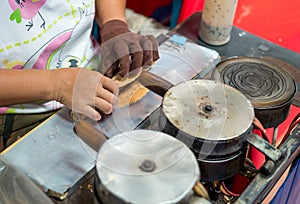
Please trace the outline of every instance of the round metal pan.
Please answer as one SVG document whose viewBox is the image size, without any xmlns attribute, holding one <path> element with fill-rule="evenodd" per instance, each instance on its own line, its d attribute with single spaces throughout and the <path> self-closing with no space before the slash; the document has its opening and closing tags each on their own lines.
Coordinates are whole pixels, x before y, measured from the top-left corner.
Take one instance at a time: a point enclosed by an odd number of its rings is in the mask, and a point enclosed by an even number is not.
<svg viewBox="0 0 300 204">
<path fill-rule="evenodd" d="M 163 99 L 159 121 L 160 130 L 169 134 L 184 142 L 196 155 L 198 158 L 215 157 L 225 157 L 235 153 L 242 149 L 245 145 L 250 144 L 263 153 L 270 159 L 275 162 L 281 157 L 282 153 L 257 135 L 252 133 L 253 128 L 254 112 L 252 104 L 240 91 L 235 88 L 220 82 L 209 80 L 193 80 L 187 81 L 174 85 L 163 79 L 148 72 L 144 72 L 139 79 L 140 83 L 163 97 Z"/>
<path fill-rule="evenodd" d="M 289 113 L 291 105 L 296 94 L 296 83 L 292 76 L 281 66 L 278 64 L 272 63 L 268 60 L 259 58 L 245 57 L 232 57 L 224 60 L 217 65 L 213 72 L 212 79 L 229 85 L 237 89 L 247 97 L 251 102 L 254 108 L 256 117 L 263 125 L 266 128 L 276 127 L 286 119 Z"/>
<path fill-rule="evenodd" d="M 99 198 L 101 203 L 107 204 L 140 203 L 175 203 L 186 202 L 192 194 L 194 185 L 200 180 L 200 170 L 196 159 L 192 151 L 184 144 L 178 140 L 164 133 L 150 130 L 134 130 L 121 133 L 107 139 L 103 133 L 95 127 L 86 121 L 82 120 L 75 125 L 75 129 L 78 136 L 98 152 L 96 159 L 96 167 L 95 184 L 96 194 Z"/>
<path fill-rule="evenodd" d="M 222 157 L 233 154 L 240 150 L 246 144 L 246 139 L 252 128 L 252 124 L 254 117 L 254 113 L 253 108 L 249 100 L 237 90 L 230 86 L 210 80 L 191 80 L 176 85 L 169 89 L 163 98 L 161 115 L 159 122 L 160 129 L 167 133 L 172 135 L 186 144 L 200 157 Z"/>
</svg>

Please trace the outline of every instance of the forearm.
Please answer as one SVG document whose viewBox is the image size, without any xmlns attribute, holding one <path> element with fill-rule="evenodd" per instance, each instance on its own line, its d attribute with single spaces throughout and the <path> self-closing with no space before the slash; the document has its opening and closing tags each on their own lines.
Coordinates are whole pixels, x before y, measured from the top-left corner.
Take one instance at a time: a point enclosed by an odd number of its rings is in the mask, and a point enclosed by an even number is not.
<svg viewBox="0 0 300 204">
<path fill-rule="evenodd" d="M 0 106 L 7 106 L 22 103 L 27 103 L 41 101 L 55 100 L 63 104 L 77 112 L 82 113 L 95 120 L 99 120 L 101 116 L 97 109 L 106 114 L 112 113 L 112 103 L 115 98 L 118 89 L 116 84 L 112 79 L 105 77 L 98 72 L 82 68 L 59 68 L 61 69 L 45 70 L 37 70 L 33 69 L 25 70 L 12 70 L 0 69 Z"/>
<path fill-rule="evenodd" d="M 5 106 L 17 104 L 45 100 L 49 100 L 53 99 L 53 94 L 51 88 L 51 83 L 49 72 L 51 71 L 41 70 L 12 70 L 0 69 L 0 106 Z"/>
<path fill-rule="evenodd" d="M 96 19 L 98 23 L 100 26 L 109 21 L 115 19 L 121 20 L 125 22 L 126 22 L 125 12 L 126 4 L 126 0 L 96 0 Z"/>
</svg>

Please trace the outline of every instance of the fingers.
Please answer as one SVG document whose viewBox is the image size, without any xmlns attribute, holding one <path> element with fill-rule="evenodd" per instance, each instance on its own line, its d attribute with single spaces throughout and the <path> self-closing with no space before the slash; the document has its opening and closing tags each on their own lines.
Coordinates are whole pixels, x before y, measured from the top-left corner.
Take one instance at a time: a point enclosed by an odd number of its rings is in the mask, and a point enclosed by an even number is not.
<svg viewBox="0 0 300 204">
<path fill-rule="evenodd" d="M 100 88 L 97 92 L 95 96 L 96 100 L 98 98 L 100 98 L 106 101 L 111 104 L 112 104 L 115 99 L 115 95 L 111 92 L 103 88 Z"/>
<path fill-rule="evenodd" d="M 142 66 L 145 68 L 149 67 L 150 66 L 151 66 L 153 59 L 153 48 L 152 41 L 147 38 L 149 37 L 145 37 L 143 38 L 142 38 L 140 42 L 141 42 L 141 46 L 143 50 L 143 61 Z"/>
<path fill-rule="evenodd" d="M 150 35 L 148 35 L 148 39 L 152 42 L 152 47 L 153 59 L 151 60 L 155 61 L 159 59 L 158 45 L 158 41 L 157 40 L 154 36 Z"/>
<path fill-rule="evenodd" d="M 118 73 L 122 76 L 127 75 L 129 71 L 139 67 L 147 67 L 151 66 L 153 62 L 159 59 L 158 47 L 158 43 L 155 37 L 151 35 L 144 36 L 132 33 L 127 33 L 118 36 L 108 41 L 103 44 L 102 53 L 103 58 L 105 67 L 109 67 L 104 74 L 105 76 L 112 77 Z"/>
<path fill-rule="evenodd" d="M 155 37 L 151 35 L 145 35 L 147 36 L 142 36 L 140 40 L 140 45 L 143 52 L 142 59 L 142 63 L 138 65 L 134 65 L 137 67 L 134 67 L 134 68 L 142 66 L 145 68 L 146 68 L 152 65 L 152 62 L 157 60 L 158 58 L 159 60 L 158 47 L 158 43 Z"/>
<path fill-rule="evenodd" d="M 110 114 L 112 111 L 113 104 L 116 99 L 118 92 L 118 87 L 115 81 L 103 75 L 98 72 L 92 71 L 85 69 L 78 69 L 79 71 L 76 78 L 73 90 L 72 99 L 70 108 L 74 111 L 81 113 L 89 117 L 94 120 L 101 120 L 101 114 Z"/>
<path fill-rule="evenodd" d="M 128 73 L 130 69 L 130 59 L 129 55 L 129 54 L 122 57 L 120 57 L 119 62 L 119 69 L 120 67 L 119 73 L 121 77 L 122 75 L 122 77 L 128 74 Z"/>
<path fill-rule="evenodd" d="M 100 86 L 99 91 L 98 89 L 94 100 L 94 105 L 87 105 L 84 110 L 83 113 L 87 116 L 96 121 L 100 120 L 102 117 L 101 118 L 101 113 L 108 114 L 112 113 L 114 101 L 116 100 L 116 96 L 111 92 L 107 90 Z"/>
<path fill-rule="evenodd" d="M 111 79 L 107 77 L 103 76 L 100 81 L 98 85 L 97 90 L 95 97 L 95 108 L 96 108 L 100 110 L 104 113 L 106 114 L 110 114 L 112 111 L 113 103 L 116 99 L 116 97 L 118 93 L 118 87 L 116 83 Z"/>
<path fill-rule="evenodd" d="M 103 76 L 101 80 L 101 85 L 102 83 L 103 88 L 107 89 L 107 90 L 115 95 L 118 95 L 118 87 L 117 83 L 113 80 L 107 77 Z"/>
<path fill-rule="evenodd" d="M 133 54 L 131 67 L 131 71 L 132 70 L 138 67 L 142 67 L 146 68 L 152 65 L 152 62 L 157 60 L 158 59 L 159 59 L 158 49 L 158 45 L 157 41 L 155 37 L 151 35 L 146 35 L 148 36 L 141 36 L 140 41 L 139 39 L 139 44 L 134 46 L 133 45 L 129 46 L 131 54 L 132 52 Z"/>
<path fill-rule="evenodd" d="M 95 100 L 95 104 L 96 108 L 100 110 L 102 112 L 106 114 L 110 114 L 112 112 L 113 108 L 112 103 L 107 102 L 107 101 L 102 98 L 97 97 Z"/>
<path fill-rule="evenodd" d="M 119 62 L 117 61 L 108 66 L 107 70 L 104 72 L 104 75 L 110 78 L 111 78 L 119 72 Z"/>
<path fill-rule="evenodd" d="M 131 43 L 127 46 L 129 47 L 129 52 L 132 53 L 131 56 L 131 63 L 130 70 L 132 70 L 136 68 L 141 67 L 143 63 L 143 51 L 141 47 L 140 43 Z"/>
<path fill-rule="evenodd" d="M 91 107 L 87 107 L 83 112 L 83 114 L 87 116 L 93 120 L 95 121 L 99 121 L 102 117 L 100 113 L 93 108 Z"/>
</svg>

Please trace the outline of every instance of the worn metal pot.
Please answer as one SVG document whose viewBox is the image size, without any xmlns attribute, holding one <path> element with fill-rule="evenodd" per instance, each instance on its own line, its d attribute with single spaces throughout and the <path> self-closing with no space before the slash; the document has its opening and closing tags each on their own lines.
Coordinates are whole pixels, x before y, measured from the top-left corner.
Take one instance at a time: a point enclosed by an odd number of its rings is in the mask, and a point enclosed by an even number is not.
<svg viewBox="0 0 300 204">
<path fill-rule="evenodd" d="M 247 141 L 246 140 L 252 129 L 252 124 L 254 117 L 254 113 L 253 108 L 249 100 L 237 90 L 227 85 L 210 80 L 191 80 L 176 85 L 167 91 L 163 99 L 162 105 L 162 109 L 159 121 L 160 129 L 182 141 L 190 147 L 197 155 L 202 157 L 213 156 L 224 156 L 233 154 L 242 148 Z"/>
<path fill-rule="evenodd" d="M 196 155 L 201 165 L 203 160 L 210 161 L 227 161 L 226 158 L 237 158 L 241 150 L 246 151 L 249 144 L 258 149 L 274 162 L 278 161 L 282 154 L 281 152 L 257 135 L 253 134 L 254 109 L 250 101 L 238 90 L 228 85 L 218 82 L 210 80 L 190 80 L 173 85 L 159 78 L 144 74 L 140 80 L 148 88 L 163 97 L 161 112 L 159 119 L 159 124 L 160 130 L 169 134 L 184 142 Z M 227 175 L 233 175 L 237 173 L 243 162 L 238 162 L 241 163 Z M 201 168 L 202 175 L 209 175 L 209 171 L 204 172 Z M 217 166 L 212 167 L 211 162 L 208 166 L 215 168 Z M 158 83 L 153 82 L 158 78 Z"/>
<path fill-rule="evenodd" d="M 107 204 L 122 203 L 186 203 L 193 192 L 193 188 L 195 184 L 200 178 L 200 172 L 197 161 L 191 150 L 178 140 L 164 133 L 150 130 L 137 130 L 129 131 L 116 135 L 105 141 L 104 135 L 96 128 L 85 121 L 79 121 L 75 127 L 77 134 L 88 144 L 92 143 L 98 154 L 96 158 L 96 166 L 95 185 L 96 193 L 102 203 Z"/>
<path fill-rule="evenodd" d="M 258 136 L 252 133 L 254 116 L 254 111 L 251 102 L 240 92 L 236 89 L 228 85 L 218 82 L 210 80 L 190 80 L 174 86 L 167 91 L 163 99 L 159 125 L 162 131 L 174 136 L 189 146 L 198 157 L 224 157 L 235 153 L 241 149 L 248 143 L 252 145 L 267 154 L 269 150 L 277 152 L 276 156 L 272 155 L 267 156 L 276 160 L 281 155 L 274 147 Z"/>
<path fill-rule="evenodd" d="M 249 144 L 261 151 L 274 162 L 278 161 L 282 153 L 263 139 L 252 133 L 254 116 L 254 110 L 250 101 L 240 92 L 236 89 L 228 85 L 218 82 L 210 80 L 191 80 L 176 85 L 171 88 L 165 93 L 162 104 L 162 109 L 159 121 L 160 129 L 182 141 L 194 152 L 197 157 L 202 174 L 201 181 L 212 181 L 212 179 L 224 180 L 236 174 L 241 168 L 246 157 L 246 152 Z"/>
</svg>

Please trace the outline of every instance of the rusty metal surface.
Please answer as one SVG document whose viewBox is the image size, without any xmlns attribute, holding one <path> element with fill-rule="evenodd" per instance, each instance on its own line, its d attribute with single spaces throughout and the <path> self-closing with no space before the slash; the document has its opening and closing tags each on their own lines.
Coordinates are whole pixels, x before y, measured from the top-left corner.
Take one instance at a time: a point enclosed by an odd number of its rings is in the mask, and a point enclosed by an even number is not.
<svg viewBox="0 0 300 204">
<path fill-rule="evenodd" d="M 190 80 L 172 87 L 165 95 L 162 105 L 162 112 L 159 123 L 160 128 L 165 132 L 175 137 L 183 142 L 191 148 L 197 156 L 204 158 L 208 156 L 223 156 L 232 154 L 240 150 L 245 143 L 245 139 L 250 131 L 254 117 L 254 111 L 250 101 L 242 94 L 237 90 L 232 87 L 216 81 L 208 80 Z"/>
<path fill-rule="evenodd" d="M 268 62 L 281 65 L 293 76 L 297 84 L 297 93 L 292 103 L 299 107 L 300 105 L 299 101 L 300 75 L 300 55 L 297 53 L 265 40 L 248 32 L 234 26 L 231 35 L 231 41 L 227 44 L 223 46 L 211 46 L 206 44 L 199 39 L 197 34 L 200 26 L 201 16 L 201 12 L 197 12 L 191 16 L 184 22 L 176 27 L 175 30 L 181 34 L 191 39 L 201 45 L 216 50 L 220 54 L 222 58 L 237 56 L 262 57 L 260 58 L 272 59 Z M 246 189 L 242 194 L 236 203 L 242 204 L 253 203 L 261 203 L 262 201 L 271 190 L 286 169 L 300 153 L 300 138 L 299 127 L 289 137 L 289 142 L 285 142 L 282 149 L 287 150 L 285 154 L 275 167 L 275 172 L 267 176 L 260 174 L 255 179 Z"/>
<path fill-rule="evenodd" d="M 259 150 L 263 153 L 270 159 L 275 162 L 276 162 L 281 158 L 282 154 L 282 152 L 273 146 L 271 145 L 266 141 L 257 135 L 253 134 L 249 134 L 251 135 L 248 135 L 247 140 L 250 144 L 252 144 L 255 148 Z"/>
<path fill-rule="evenodd" d="M 266 176 L 265 174 L 260 173 L 256 176 L 254 178 L 251 182 L 243 192 L 236 202 L 236 204 L 260 203 L 261 203 L 268 194 L 271 189 L 276 183 L 281 176 L 292 162 L 296 159 L 300 152 L 300 125 L 298 125 L 291 134 L 288 138 L 283 144 L 279 146 L 279 150 L 283 152 L 284 154 L 280 161 L 274 166 L 275 171 L 271 174 Z M 263 164 L 267 166 L 267 163 Z"/>
<path fill-rule="evenodd" d="M 215 141 L 231 139 L 238 137 L 249 130 L 253 121 L 254 115 L 253 107 L 250 102 L 245 96 L 235 89 L 222 83 L 210 80 L 191 80 L 174 86 L 166 93 L 162 103 L 162 110 L 169 121 L 173 124 L 173 128 L 176 128 L 186 133 L 192 137 Z"/>
</svg>

